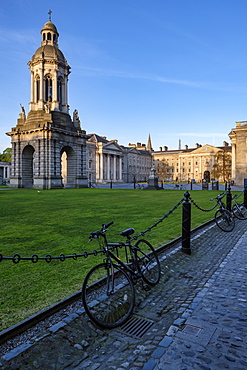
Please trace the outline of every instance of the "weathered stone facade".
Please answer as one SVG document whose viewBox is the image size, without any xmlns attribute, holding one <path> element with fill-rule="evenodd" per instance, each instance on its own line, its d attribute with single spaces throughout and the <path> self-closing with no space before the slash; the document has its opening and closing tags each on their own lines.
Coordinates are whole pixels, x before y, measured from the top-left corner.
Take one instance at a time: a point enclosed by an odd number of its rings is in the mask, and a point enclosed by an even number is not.
<svg viewBox="0 0 247 370">
<path fill-rule="evenodd" d="M 10 186 L 17 187 L 46 189 L 68 187 L 87 187 L 86 156 L 86 142 L 87 136 L 85 131 L 81 129 L 77 110 L 74 113 L 73 122 L 69 114 L 69 110 L 67 89 L 70 67 L 58 47 L 58 33 L 54 24 L 49 20 L 43 27 L 41 31 L 42 38 L 41 45 L 37 50 L 28 64 L 31 72 L 31 95 L 30 110 L 26 118 L 25 109 L 21 106 L 22 111 L 16 125 L 7 135 L 11 136 L 12 146 L 12 166 L 10 180 Z"/>
<path fill-rule="evenodd" d="M 236 122 L 236 128 L 233 128 L 229 134 L 232 144 L 232 178 L 236 184 L 240 185 L 244 185 L 244 179 L 247 178 L 247 121 L 242 121 L 240 122 Z"/>
</svg>

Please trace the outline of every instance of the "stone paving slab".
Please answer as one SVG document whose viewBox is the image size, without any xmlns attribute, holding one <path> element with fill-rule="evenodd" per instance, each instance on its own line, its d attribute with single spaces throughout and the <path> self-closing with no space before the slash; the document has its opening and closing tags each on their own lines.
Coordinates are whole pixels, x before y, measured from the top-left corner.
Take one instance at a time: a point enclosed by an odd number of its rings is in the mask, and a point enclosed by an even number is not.
<svg viewBox="0 0 247 370">
<path fill-rule="evenodd" d="M 174 370 L 199 369 L 212 370 L 223 369 L 242 370 L 247 369 L 247 292 L 247 231 L 227 256 L 219 268 L 214 274 L 211 279 L 210 285 L 204 297 L 185 322 L 175 333 L 172 340 L 163 355 L 157 360 L 154 352 L 151 356 L 154 360 L 146 363 L 143 369 L 159 369 Z M 197 328 L 197 330 L 186 331 L 187 326 Z"/>
<path fill-rule="evenodd" d="M 58 323 L 38 337 L 1 356 L 0 361 L 0 369 L 12 370 L 53 369 L 65 370 L 79 369 L 92 370 L 96 369 L 123 370 L 171 370 L 203 369 L 208 370 L 229 369 L 238 370 L 247 369 L 246 332 L 246 248 L 247 241 L 246 221 L 237 221 L 233 233 L 225 233 L 214 226 L 198 234 L 192 241 L 192 255 L 188 256 L 181 252 L 181 244 L 161 254 L 162 275 L 161 282 L 149 291 L 143 291 L 140 286 L 136 285 L 138 304 L 133 317 L 152 321 L 152 325 L 140 336 L 134 336 L 122 329 L 102 330 L 94 326 L 88 319 L 83 308 Z"/>
</svg>

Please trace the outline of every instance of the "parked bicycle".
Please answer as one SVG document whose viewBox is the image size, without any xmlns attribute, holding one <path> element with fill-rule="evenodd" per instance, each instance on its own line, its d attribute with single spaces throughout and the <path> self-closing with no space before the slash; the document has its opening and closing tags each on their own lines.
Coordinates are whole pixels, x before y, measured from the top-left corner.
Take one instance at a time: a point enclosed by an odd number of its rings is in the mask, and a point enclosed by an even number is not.
<svg viewBox="0 0 247 370">
<path fill-rule="evenodd" d="M 112 243 L 108 243 L 105 233 L 113 222 L 107 224 L 103 224 L 100 231 L 91 232 L 89 240 L 98 239 L 101 250 L 105 256 L 105 262 L 99 264 L 93 267 L 88 273 L 85 278 L 82 289 L 82 299 L 85 310 L 92 321 L 96 324 L 104 328 L 115 328 L 125 323 L 133 312 L 135 304 L 135 292 L 134 285 L 141 279 L 143 289 L 150 289 L 150 286 L 154 286 L 159 282 L 161 272 L 159 260 L 153 247 L 148 241 L 141 239 L 132 246 L 130 235 L 134 234 L 134 229 L 130 228 L 121 232 L 120 235 L 127 238 L 125 242 Z M 119 252 L 122 247 L 126 262 L 122 261 L 119 256 Z"/>
<path fill-rule="evenodd" d="M 217 225 L 220 229 L 226 232 L 229 232 L 233 230 L 235 226 L 235 220 L 233 214 L 233 213 L 226 209 L 225 205 L 222 200 L 222 199 L 225 195 L 226 194 L 222 193 L 215 198 L 210 199 L 211 201 L 216 200 L 219 206 L 219 207 L 216 212 L 214 217 Z"/>
<path fill-rule="evenodd" d="M 186 190 L 186 186 L 183 184 L 174 184 L 174 188 L 172 189 L 182 190 Z"/>
<path fill-rule="evenodd" d="M 232 197 L 232 199 L 234 203 L 232 209 L 232 211 L 235 217 L 241 220 L 243 220 L 247 219 L 247 210 L 244 205 L 243 203 L 238 203 L 236 200 L 237 196 L 236 195 Z"/>
</svg>

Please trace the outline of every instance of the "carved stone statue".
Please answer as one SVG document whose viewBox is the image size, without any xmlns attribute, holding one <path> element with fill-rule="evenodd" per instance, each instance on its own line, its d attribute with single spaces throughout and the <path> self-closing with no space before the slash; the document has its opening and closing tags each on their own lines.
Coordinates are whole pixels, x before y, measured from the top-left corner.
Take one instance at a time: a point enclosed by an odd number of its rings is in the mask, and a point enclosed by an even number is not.
<svg viewBox="0 0 247 370">
<path fill-rule="evenodd" d="M 75 127 L 79 129 L 80 127 L 80 121 L 78 113 L 78 111 L 76 108 L 73 113 L 73 123 Z"/>
<path fill-rule="evenodd" d="M 21 102 L 20 105 L 21 109 L 20 118 L 26 119 L 25 109 L 24 106 L 22 106 Z"/>
<path fill-rule="evenodd" d="M 75 109 L 73 113 L 73 120 L 74 122 L 78 122 L 79 120 L 78 110 Z"/>
<path fill-rule="evenodd" d="M 50 113 L 50 106 L 47 102 L 44 106 L 45 107 L 45 111 L 46 113 Z"/>
</svg>

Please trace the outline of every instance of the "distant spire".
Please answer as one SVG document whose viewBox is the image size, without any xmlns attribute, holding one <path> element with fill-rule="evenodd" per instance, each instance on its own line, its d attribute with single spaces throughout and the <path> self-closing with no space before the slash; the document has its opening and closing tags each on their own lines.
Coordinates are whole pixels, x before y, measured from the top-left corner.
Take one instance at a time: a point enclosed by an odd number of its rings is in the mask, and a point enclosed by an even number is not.
<svg viewBox="0 0 247 370">
<path fill-rule="evenodd" d="M 150 133 L 148 137 L 147 150 L 152 151 L 153 151 L 152 145 L 151 142 L 151 138 Z"/>
<path fill-rule="evenodd" d="M 181 139 L 179 139 L 179 145 L 178 149 L 181 150 Z"/>
<path fill-rule="evenodd" d="M 52 12 L 53 11 L 49 10 L 48 15 L 48 20 L 51 21 L 51 16 Z"/>
</svg>

